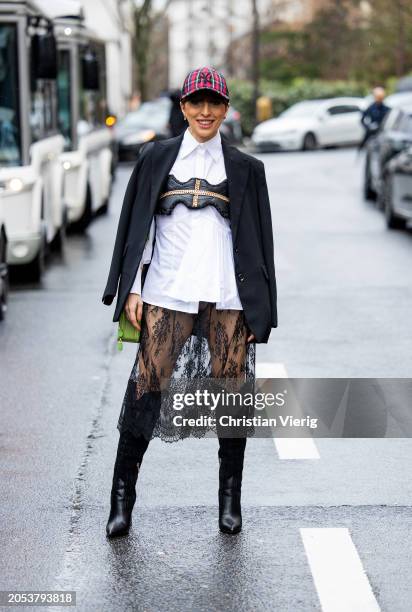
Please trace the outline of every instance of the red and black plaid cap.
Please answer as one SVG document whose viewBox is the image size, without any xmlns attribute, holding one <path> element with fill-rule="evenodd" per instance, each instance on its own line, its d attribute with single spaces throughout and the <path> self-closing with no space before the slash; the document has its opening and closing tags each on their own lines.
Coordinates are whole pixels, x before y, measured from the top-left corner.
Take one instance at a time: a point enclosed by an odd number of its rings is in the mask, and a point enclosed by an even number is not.
<svg viewBox="0 0 412 612">
<path fill-rule="evenodd" d="M 189 72 L 184 81 L 181 92 L 181 100 L 194 93 L 200 90 L 209 90 L 218 94 L 226 100 L 229 101 L 229 93 L 226 81 L 222 73 L 218 72 L 214 67 L 205 66 L 205 67 L 198 68 Z"/>
</svg>

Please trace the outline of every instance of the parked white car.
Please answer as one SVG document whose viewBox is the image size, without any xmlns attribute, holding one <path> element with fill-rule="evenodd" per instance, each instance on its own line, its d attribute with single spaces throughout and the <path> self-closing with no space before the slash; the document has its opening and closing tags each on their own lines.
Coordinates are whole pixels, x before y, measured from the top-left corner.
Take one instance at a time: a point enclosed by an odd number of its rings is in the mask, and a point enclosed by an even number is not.
<svg viewBox="0 0 412 612">
<path fill-rule="evenodd" d="M 257 150 L 312 150 L 319 147 L 358 144 L 364 135 L 364 129 L 360 121 L 362 112 L 366 104 L 363 97 L 339 97 L 323 100 L 311 100 L 300 102 L 292 106 L 275 118 L 262 122 L 254 129 L 251 139 Z"/>
</svg>

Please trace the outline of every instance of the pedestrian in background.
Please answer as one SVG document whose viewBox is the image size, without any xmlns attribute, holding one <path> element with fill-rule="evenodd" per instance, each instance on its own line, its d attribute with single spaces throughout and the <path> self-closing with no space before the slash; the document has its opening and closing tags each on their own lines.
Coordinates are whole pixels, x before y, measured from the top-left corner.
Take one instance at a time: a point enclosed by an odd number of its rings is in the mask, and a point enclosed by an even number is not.
<svg viewBox="0 0 412 612">
<path fill-rule="evenodd" d="M 169 443 L 187 436 L 183 428 L 165 429 L 159 416 L 162 381 L 182 375 L 186 379 L 196 380 L 229 378 L 241 381 L 255 381 L 255 343 L 267 343 L 272 328 L 277 327 L 277 301 L 271 212 L 263 162 L 230 145 L 218 130 L 228 111 L 229 93 L 225 77 L 210 66 L 190 71 L 184 81 L 180 98 L 180 107 L 188 127 L 179 136 L 146 144 L 142 149 L 128 184 L 119 221 L 109 276 L 102 300 L 108 306 L 118 294 L 113 321 L 118 321 L 123 308 L 131 323 L 141 332 L 139 348 L 129 379 L 118 422 L 120 435 L 112 483 L 110 514 L 106 529 L 108 537 L 127 534 L 136 497 L 135 487 L 143 457 L 151 439 L 157 437 Z M 242 522 L 240 500 L 246 436 L 238 437 L 219 437 L 219 527 L 223 532 L 233 534 L 240 531 Z M 195 418 L 199 408 L 196 404 L 191 409 Z"/>
<path fill-rule="evenodd" d="M 359 146 L 359 151 L 364 147 L 371 136 L 377 132 L 384 118 L 389 110 L 389 107 L 384 104 L 385 95 L 385 91 L 383 87 L 375 87 L 373 90 L 374 102 L 362 113 L 361 122 L 365 129 L 365 135 Z"/>
<path fill-rule="evenodd" d="M 181 94 L 180 90 L 172 90 L 169 95 L 171 102 L 171 106 L 169 122 L 171 135 L 172 137 L 180 135 L 187 127 L 187 123 L 185 122 L 184 117 L 181 110 L 180 104 L 180 100 Z"/>
</svg>

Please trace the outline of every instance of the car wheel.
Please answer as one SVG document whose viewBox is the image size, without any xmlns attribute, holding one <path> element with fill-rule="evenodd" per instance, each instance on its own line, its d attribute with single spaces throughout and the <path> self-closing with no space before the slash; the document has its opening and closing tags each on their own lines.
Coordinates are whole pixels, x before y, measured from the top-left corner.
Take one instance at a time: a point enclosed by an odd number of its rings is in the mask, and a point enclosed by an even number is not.
<svg viewBox="0 0 412 612">
<path fill-rule="evenodd" d="M 384 207 L 384 211 L 386 222 L 387 227 L 390 229 L 404 229 L 406 226 L 406 220 L 396 215 L 393 210 L 393 175 L 388 175 L 383 179 L 382 192 L 382 196 Z"/>
<path fill-rule="evenodd" d="M 365 160 L 364 179 L 364 185 L 363 189 L 364 195 L 364 199 L 369 200 L 376 200 L 376 194 L 371 185 L 370 161 L 369 156 L 367 156 Z"/>
<path fill-rule="evenodd" d="M 302 149 L 305 151 L 311 150 L 315 150 L 316 149 L 318 145 L 316 137 L 313 133 L 310 132 L 305 135 L 303 142 Z"/>
</svg>

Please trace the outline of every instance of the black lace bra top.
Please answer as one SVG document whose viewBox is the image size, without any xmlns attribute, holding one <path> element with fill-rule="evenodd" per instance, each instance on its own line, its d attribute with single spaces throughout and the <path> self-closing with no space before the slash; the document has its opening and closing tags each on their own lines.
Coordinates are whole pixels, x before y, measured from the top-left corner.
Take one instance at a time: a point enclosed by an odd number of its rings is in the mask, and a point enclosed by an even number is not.
<svg viewBox="0 0 412 612">
<path fill-rule="evenodd" d="M 219 213 L 225 218 L 230 218 L 227 178 L 219 184 L 212 184 L 204 179 L 192 178 L 185 182 L 179 182 L 173 174 L 168 175 L 164 190 L 160 194 L 156 209 L 156 214 L 166 215 L 170 215 L 177 204 L 181 203 L 190 209 L 199 209 L 204 208 L 209 205 L 214 206 Z"/>
</svg>

